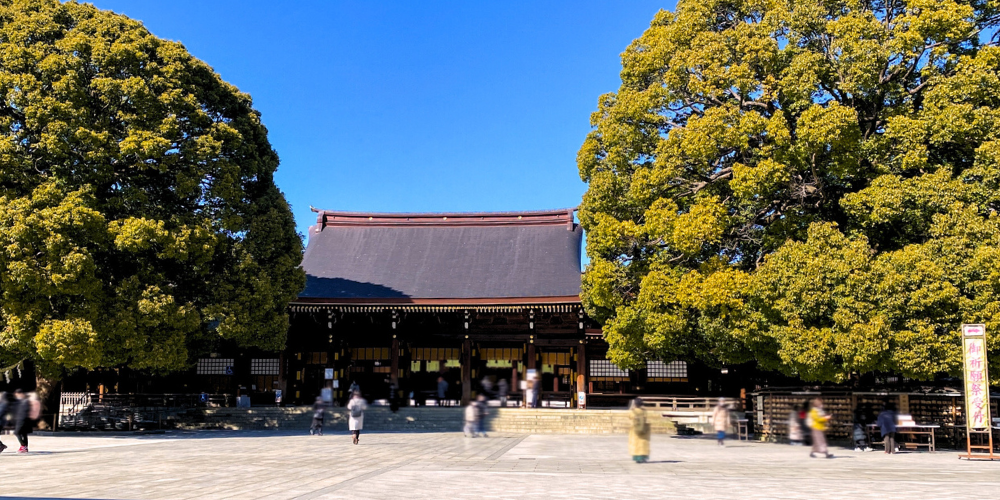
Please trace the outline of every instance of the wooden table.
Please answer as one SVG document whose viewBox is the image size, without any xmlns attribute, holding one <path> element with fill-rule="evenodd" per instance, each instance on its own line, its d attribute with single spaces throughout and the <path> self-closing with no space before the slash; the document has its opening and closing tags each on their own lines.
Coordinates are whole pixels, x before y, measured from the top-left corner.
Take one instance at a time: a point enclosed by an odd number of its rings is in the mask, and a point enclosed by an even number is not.
<svg viewBox="0 0 1000 500">
<path fill-rule="evenodd" d="M 929 441 L 924 443 L 913 440 L 902 440 L 897 438 L 896 442 L 901 445 L 914 447 L 927 446 L 929 451 L 936 451 L 935 431 L 941 426 L 934 424 L 929 425 L 896 425 L 896 432 L 897 436 L 904 434 L 913 437 L 922 436 L 928 436 Z M 868 433 L 871 444 L 880 443 L 884 443 L 883 439 L 875 439 L 876 436 L 881 437 L 880 427 L 876 424 L 868 424 Z"/>
</svg>

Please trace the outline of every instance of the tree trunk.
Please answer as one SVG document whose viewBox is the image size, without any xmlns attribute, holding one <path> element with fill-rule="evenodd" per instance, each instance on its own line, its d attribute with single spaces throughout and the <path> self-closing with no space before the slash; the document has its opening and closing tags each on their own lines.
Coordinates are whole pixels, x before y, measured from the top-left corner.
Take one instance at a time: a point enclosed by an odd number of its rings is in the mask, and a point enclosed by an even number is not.
<svg viewBox="0 0 1000 500">
<path fill-rule="evenodd" d="M 50 430 L 54 428 L 55 419 L 59 409 L 59 402 L 60 390 L 59 383 L 62 377 L 43 375 L 42 371 L 36 367 L 36 391 L 41 401 L 41 417 L 38 423 L 38 428 L 42 430 Z"/>
</svg>

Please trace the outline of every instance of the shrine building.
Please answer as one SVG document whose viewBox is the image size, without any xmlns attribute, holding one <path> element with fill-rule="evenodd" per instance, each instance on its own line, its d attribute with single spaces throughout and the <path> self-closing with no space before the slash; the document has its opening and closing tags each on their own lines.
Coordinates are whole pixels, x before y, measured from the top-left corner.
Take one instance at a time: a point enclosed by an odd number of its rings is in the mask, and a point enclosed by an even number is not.
<svg viewBox="0 0 1000 500">
<path fill-rule="evenodd" d="M 578 374 L 586 373 L 586 323 L 579 298 L 582 228 L 573 219 L 573 209 L 549 211 L 493 213 L 398 214 L 318 211 L 317 224 L 311 228 L 303 263 L 308 283 L 298 299 L 290 305 L 291 325 L 286 353 L 289 396 L 303 400 L 315 397 L 323 386 L 336 386 L 336 397 L 345 398 L 348 385 L 356 382 L 368 399 L 386 399 L 393 383 L 406 400 L 436 399 L 438 376 L 448 381 L 447 399 L 466 403 L 485 377 L 497 382 L 505 378 L 515 394 L 529 370 L 535 370 L 549 398 L 570 402 Z M 325 380 L 332 366 L 334 380 Z"/>
<path fill-rule="evenodd" d="M 365 213 L 318 210 L 316 224 L 310 228 L 302 266 L 307 276 L 306 287 L 289 306 L 290 325 L 285 350 L 270 352 L 221 344 L 192 360 L 192 370 L 154 377 L 127 369 L 80 372 L 67 377 L 63 389 L 98 393 L 187 394 L 207 393 L 224 401 L 247 395 L 253 405 L 310 404 L 327 388 L 343 403 L 353 382 L 369 401 L 388 400 L 392 385 L 401 404 L 436 404 L 439 376 L 449 384 L 444 404 L 464 404 L 482 390 L 483 379 L 494 385 L 505 379 L 510 389 L 510 405 L 521 404 L 522 382 L 534 376 L 541 406 L 577 407 L 579 392 L 586 392 L 590 406 L 625 405 L 629 394 L 706 394 L 712 387 L 703 368 L 680 361 L 648 361 L 643 370 L 621 370 L 606 358 L 608 347 L 598 323 L 585 314 L 580 297 L 583 229 L 574 220 L 575 209 L 485 213 Z M 694 378 L 707 388 L 689 382 L 689 368 Z"/>
</svg>

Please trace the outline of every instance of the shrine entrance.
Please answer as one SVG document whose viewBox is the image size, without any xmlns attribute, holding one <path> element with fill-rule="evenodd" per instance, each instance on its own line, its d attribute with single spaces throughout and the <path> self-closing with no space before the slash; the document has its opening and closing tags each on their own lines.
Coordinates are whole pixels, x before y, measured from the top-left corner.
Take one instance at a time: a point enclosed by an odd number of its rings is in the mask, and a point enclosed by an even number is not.
<svg viewBox="0 0 1000 500">
<path fill-rule="evenodd" d="M 545 347 L 541 355 L 541 363 L 538 370 L 541 385 L 540 402 L 541 406 L 568 407 L 572 405 L 575 381 L 577 373 L 574 348 Z"/>
</svg>

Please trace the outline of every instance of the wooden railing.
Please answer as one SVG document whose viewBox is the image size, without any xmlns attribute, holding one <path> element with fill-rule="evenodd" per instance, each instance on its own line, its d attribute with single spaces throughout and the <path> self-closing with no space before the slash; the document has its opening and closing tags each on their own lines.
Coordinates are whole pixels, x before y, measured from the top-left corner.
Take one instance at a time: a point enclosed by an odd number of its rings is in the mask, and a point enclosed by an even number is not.
<svg viewBox="0 0 1000 500">
<path fill-rule="evenodd" d="M 230 407 L 235 405 L 236 400 L 234 396 L 226 394 L 114 394 L 70 393 L 61 393 L 57 428 L 65 430 L 76 429 L 133 430 L 137 427 L 162 429 L 164 416 L 172 411 L 203 407 Z"/>
<path fill-rule="evenodd" d="M 77 423 L 76 418 L 80 413 L 91 406 L 90 399 L 90 394 L 85 392 L 64 392 L 60 394 L 60 402 L 56 420 L 56 428 L 69 427 L 75 427 Z"/>
<path fill-rule="evenodd" d="M 711 411 L 718 403 L 720 398 L 715 397 L 651 396 L 642 396 L 643 404 L 646 408 L 660 410 L 702 412 Z M 743 410 L 743 405 L 741 400 L 734 398 L 723 398 L 725 402 L 730 409 L 739 411 Z"/>
</svg>

